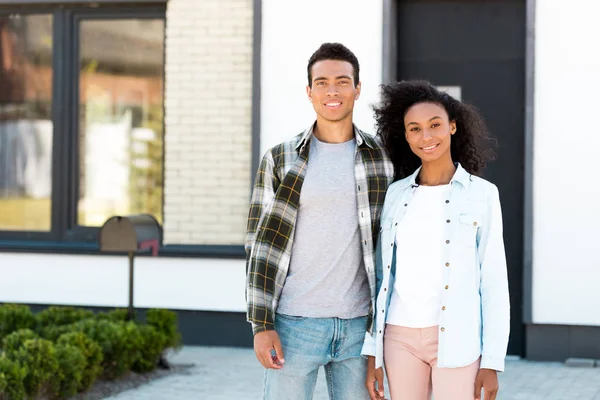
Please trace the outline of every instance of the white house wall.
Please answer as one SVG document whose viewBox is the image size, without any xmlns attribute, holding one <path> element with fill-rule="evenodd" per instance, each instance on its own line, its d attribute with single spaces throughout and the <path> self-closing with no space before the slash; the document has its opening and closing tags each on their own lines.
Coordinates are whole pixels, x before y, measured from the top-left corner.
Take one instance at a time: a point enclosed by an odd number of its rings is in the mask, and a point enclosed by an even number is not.
<svg viewBox="0 0 600 400">
<path fill-rule="evenodd" d="M 127 307 L 129 294 L 128 261 L 127 256 L 57 255 L 2 253 L 0 257 L 0 302 L 8 303 L 77 305 L 97 307 Z M 167 308 L 181 310 L 235 311 L 244 311 L 245 263 L 239 260 L 225 260 L 182 258 L 178 259 L 139 257 L 135 260 L 134 306 L 142 308 Z"/>
<path fill-rule="evenodd" d="M 534 152 L 533 311 L 533 323 L 549 324 L 600 325 L 600 254 L 599 250 L 600 202 L 600 168 L 598 162 L 598 150 L 600 146 L 600 128 L 597 120 L 600 88 L 600 53 L 596 50 L 600 29 L 597 18 L 600 13 L 600 3 L 587 0 L 537 0 L 536 6 L 535 43 Z"/>
</svg>

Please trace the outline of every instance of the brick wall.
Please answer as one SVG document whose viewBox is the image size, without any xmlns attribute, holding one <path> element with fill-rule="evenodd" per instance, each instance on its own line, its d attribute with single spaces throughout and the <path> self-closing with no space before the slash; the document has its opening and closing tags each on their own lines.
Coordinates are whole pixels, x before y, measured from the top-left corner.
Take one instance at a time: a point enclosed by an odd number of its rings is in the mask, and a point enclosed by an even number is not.
<svg viewBox="0 0 600 400">
<path fill-rule="evenodd" d="M 170 0 L 168 4 L 166 32 L 165 103 L 165 158 L 164 239 L 166 244 L 243 244 L 251 184 L 251 133 L 253 0 Z"/>
</svg>

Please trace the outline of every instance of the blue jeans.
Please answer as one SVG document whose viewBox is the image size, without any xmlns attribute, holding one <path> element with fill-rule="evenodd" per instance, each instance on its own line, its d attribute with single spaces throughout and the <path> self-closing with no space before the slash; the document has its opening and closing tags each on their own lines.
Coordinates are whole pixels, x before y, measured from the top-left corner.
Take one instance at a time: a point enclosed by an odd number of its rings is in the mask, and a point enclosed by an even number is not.
<svg viewBox="0 0 600 400">
<path fill-rule="evenodd" d="M 281 339 L 285 362 L 284 367 L 278 370 L 269 369 L 265 371 L 264 400 L 311 400 L 313 396 L 319 368 L 323 366 L 325 370 L 329 396 L 330 400 L 368 400 L 369 396 L 364 384 L 366 375 L 367 360 L 360 355 L 366 331 L 367 316 L 352 319 L 299 317 L 277 314 L 275 320 L 275 329 Z"/>
</svg>

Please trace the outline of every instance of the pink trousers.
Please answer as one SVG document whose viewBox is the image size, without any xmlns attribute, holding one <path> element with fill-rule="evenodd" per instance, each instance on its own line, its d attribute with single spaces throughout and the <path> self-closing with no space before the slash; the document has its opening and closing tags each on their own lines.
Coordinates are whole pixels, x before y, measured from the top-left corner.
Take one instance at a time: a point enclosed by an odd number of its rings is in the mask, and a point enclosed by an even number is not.
<svg viewBox="0 0 600 400">
<path fill-rule="evenodd" d="M 418 328 L 411 328 L 387 325 L 385 330 L 384 341 L 384 352 L 385 368 L 389 385 L 391 400 L 430 400 L 433 392 L 434 400 L 473 400 L 476 376 L 479 370 L 480 360 L 464 367 L 456 368 L 437 368 L 438 340 L 438 327 Z"/>
</svg>

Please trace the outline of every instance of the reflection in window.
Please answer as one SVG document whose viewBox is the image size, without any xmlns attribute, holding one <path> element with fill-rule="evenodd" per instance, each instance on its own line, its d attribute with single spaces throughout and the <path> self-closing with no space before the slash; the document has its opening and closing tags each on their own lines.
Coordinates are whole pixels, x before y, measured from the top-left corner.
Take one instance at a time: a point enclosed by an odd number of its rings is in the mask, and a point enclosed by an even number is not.
<svg viewBox="0 0 600 400">
<path fill-rule="evenodd" d="M 162 223 L 163 184 L 163 82 L 164 60 L 164 21 L 156 19 L 122 19 L 118 20 L 95 20 L 83 21 L 80 25 L 79 127 L 80 149 L 78 224 L 88 226 L 99 226 L 110 216 L 116 214 L 151 213 Z"/>
<path fill-rule="evenodd" d="M 0 230 L 24 231 L 49 231 L 51 223 L 51 191 L 52 143 L 53 127 L 51 119 L 52 81 L 52 17 L 48 15 L 0 15 Z"/>
</svg>

